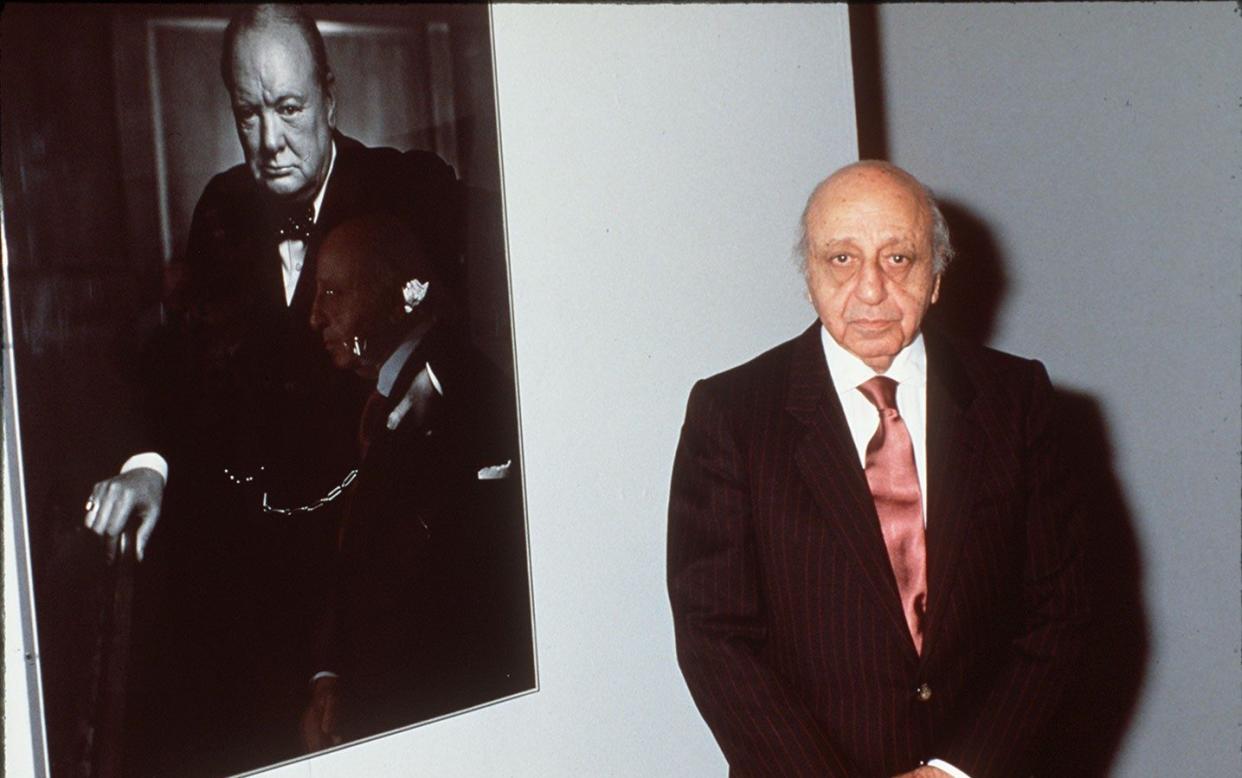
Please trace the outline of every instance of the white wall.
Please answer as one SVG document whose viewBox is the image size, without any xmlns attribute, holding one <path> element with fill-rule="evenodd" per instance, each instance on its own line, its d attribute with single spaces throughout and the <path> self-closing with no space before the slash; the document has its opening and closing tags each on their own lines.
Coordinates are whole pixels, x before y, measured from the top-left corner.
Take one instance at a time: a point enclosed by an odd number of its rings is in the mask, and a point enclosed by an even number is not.
<svg viewBox="0 0 1242 778">
<path fill-rule="evenodd" d="M 1098 401 L 1114 451 L 1113 462 L 1138 545 L 1141 586 L 1150 633 L 1150 654 L 1133 724 L 1122 742 L 1114 774 L 1237 775 L 1242 729 L 1239 485 L 1242 256 L 1242 139 L 1239 108 L 1242 19 L 1235 4 L 887 5 L 879 10 L 881 78 L 890 158 L 969 210 L 990 230 L 1006 285 L 992 343 L 1000 348 L 1042 358 L 1059 384 Z M 966 256 L 945 284 L 971 284 L 971 257 Z M 1110 602 L 1096 607 L 1108 619 Z"/>
<path fill-rule="evenodd" d="M 856 156 L 848 29 L 843 6 L 616 6 L 538 7 L 501 5 L 494 10 L 494 31 L 541 687 L 538 693 L 283 768 L 274 775 L 342 776 L 426 773 L 439 776 L 724 775 L 724 761 L 696 711 L 676 666 L 664 578 L 665 516 L 671 461 L 690 384 L 796 334 L 813 318 L 790 257 L 803 200 L 817 179 Z M 6 689 L 6 709 L 21 711 L 21 695 Z"/>
</svg>

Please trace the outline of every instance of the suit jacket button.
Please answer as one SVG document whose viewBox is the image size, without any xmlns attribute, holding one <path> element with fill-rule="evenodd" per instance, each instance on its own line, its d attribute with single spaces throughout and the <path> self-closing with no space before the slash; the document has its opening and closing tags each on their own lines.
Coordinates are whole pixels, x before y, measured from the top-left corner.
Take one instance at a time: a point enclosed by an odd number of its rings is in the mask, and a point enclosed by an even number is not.
<svg viewBox="0 0 1242 778">
<path fill-rule="evenodd" d="M 916 693 L 917 699 L 921 702 L 928 702 L 932 697 L 932 689 L 927 683 L 923 683 L 917 688 Z"/>
</svg>

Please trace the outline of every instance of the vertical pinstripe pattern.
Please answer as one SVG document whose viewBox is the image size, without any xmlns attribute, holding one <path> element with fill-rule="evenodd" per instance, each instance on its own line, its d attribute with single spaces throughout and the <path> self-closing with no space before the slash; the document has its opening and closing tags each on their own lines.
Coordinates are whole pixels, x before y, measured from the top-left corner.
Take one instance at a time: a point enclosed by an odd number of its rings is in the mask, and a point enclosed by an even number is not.
<svg viewBox="0 0 1242 778">
<path fill-rule="evenodd" d="M 668 574 L 680 665 L 696 702 L 737 775 L 808 776 L 889 776 L 911 769 L 925 758 L 944 758 L 977 778 L 1021 775 L 1076 658 L 1081 623 L 1086 617 L 1072 511 L 1050 435 L 1051 387 L 1041 365 L 991 351 L 952 345 L 928 333 L 928 614 L 923 656 L 914 650 L 870 494 L 824 361 L 816 324 L 800 337 L 693 387 L 674 466 L 669 513 Z M 915 692 L 923 683 L 933 692 L 925 702 Z"/>
</svg>

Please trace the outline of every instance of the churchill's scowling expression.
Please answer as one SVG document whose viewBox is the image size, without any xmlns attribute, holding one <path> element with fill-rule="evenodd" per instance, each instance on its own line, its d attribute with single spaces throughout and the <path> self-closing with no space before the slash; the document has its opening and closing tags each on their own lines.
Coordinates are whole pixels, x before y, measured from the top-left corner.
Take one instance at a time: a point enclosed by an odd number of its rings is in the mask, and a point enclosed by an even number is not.
<svg viewBox="0 0 1242 778">
<path fill-rule="evenodd" d="M 335 106 L 330 74 L 320 74 L 309 43 L 298 28 L 290 24 L 274 21 L 264 26 L 242 31 L 234 42 L 229 73 L 230 93 L 236 126 L 248 169 L 258 185 L 280 200 L 292 202 L 308 201 L 321 186 L 328 173 L 335 116 Z"/>
</svg>

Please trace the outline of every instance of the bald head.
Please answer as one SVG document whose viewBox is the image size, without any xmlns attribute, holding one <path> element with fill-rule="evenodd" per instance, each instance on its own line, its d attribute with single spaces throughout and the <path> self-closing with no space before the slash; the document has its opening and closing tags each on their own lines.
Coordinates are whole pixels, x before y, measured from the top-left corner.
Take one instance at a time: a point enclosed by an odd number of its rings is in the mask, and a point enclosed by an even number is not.
<svg viewBox="0 0 1242 778">
<path fill-rule="evenodd" d="M 391 213 L 375 213 L 349 219 L 332 229 L 324 238 L 319 256 L 328 257 L 330 262 L 340 261 L 347 264 L 370 285 L 387 297 L 392 307 L 401 299 L 400 292 L 405 282 L 412 278 L 435 282 L 437 297 L 443 295 L 437 267 L 406 219 Z"/>
<path fill-rule="evenodd" d="M 838 169 L 818 184 L 808 198 L 800 223 L 800 238 L 796 248 L 805 274 L 810 247 L 808 243 L 807 218 L 821 196 L 831 186 L 866 186 L 877 181 L 888 182 L 905 188 L 921 201 L 929 222 L 932 245 L 933 270 L 938 275 L 946 270 L 955 253 L 951 244 L 948 226 L 930 189 L 911 174 L 898 166 L 884 160 L 861 160 Z"/>
<path fill-rule="evenodd" d="M 938 298 L 941 274 L 951 252 L 948 246 L 948 234 L 930 193 L 913 176 L 886 162 L 861 162 L 839 169 L 814 189 L 803 214 L 803 238 L 801 242 L 808 293 L 826 330 L 840 345 L 879 373 L 887 370 L 898 353 L 916 339 L 927 310 Z"/>
<path fill-rule="evenodd" d="M 374 214 L 348 220 L 332 229 L 324 239 L 317 255 L 316 292 L 309 324 L 320 333 L 325 347 L 336 366 L 353 369 L 363 375 L 372 374 L 408 333 L 417 327 L 428 327 L 448 311 L 449 299 L 436 267 L 404 220 L 392 214 Z M 423 286 L 423 297 L 416 301 L 406 299 L 402 291 L 411 280 Z M 365 350 L 352 348 L 357 342 L 366 344 Z"/>
</svg>

